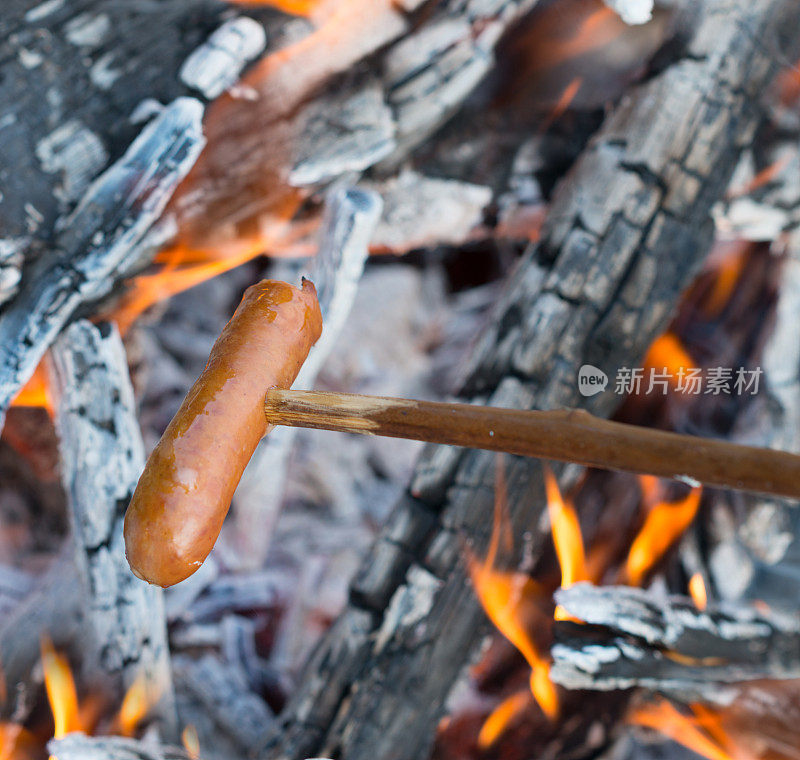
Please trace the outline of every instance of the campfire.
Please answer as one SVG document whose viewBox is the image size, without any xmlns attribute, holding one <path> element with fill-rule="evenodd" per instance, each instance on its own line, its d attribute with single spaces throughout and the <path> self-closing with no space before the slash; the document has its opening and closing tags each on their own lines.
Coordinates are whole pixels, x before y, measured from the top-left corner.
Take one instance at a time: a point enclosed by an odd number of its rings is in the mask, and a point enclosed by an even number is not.
<svg viewBox="0 0 800 760">
<path fill-rule="evenodd" d="M 633 759 L 796 760 L 800 696 L 800 521 L 800 12 L 798 0 L 94 0 L 13 0 L 0 21 L 0 546 L 0 760 L 528 760 Z"/>
</svg>

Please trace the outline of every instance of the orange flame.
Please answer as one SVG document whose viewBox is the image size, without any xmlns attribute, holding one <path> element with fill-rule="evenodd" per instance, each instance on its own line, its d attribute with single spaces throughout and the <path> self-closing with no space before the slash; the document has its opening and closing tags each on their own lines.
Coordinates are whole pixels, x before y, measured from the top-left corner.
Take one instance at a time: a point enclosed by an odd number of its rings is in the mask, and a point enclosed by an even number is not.
<svg viewBox="0 0 800 760">
<path fill-rule="evenodd" d="M 619 37 L 624 26 L 612 9 L 606 6 L 600 6 L 583 17 L 578 24 L 570 29 L 568 38 L 555 36 L 542 41 L 544 49 L 538 51 L 534 67 L 534 71 L 552 67 L 558 64 L 603 47 Z M 592 5 L 585 3 L 587 9 Z"/>
<path fill-rule="evenodd" d="M 558 712 L 558 697 L 554 686 L 549 678 L 549 663 L 539 652 L 525 625 L 525 607 L 543 594 L 537 584 L 526 573 L 497 570 L 495 565 L 502 540 L 507 549 L 511 538 L 511 527 L 507 509 L 505 486 L 502 467 L 498 466 L 496 473 L 496 490 L 493 528 L 486 560 L 482 562 L 468 554 L 468 568 L 477 596 L 487 615 L 496 628 L 517 648 L 531 668 L 530 684 L 531 692 L 543 711 L 549 718 L 554 719 Z"/>
<path fill-rule="evenodd" d="M 740 278 L 746 262 L 750 244 L 746 241 L 736 240 L 716 246 L 712 256 L 711 266 L 714 272 L 714 279 L 712 287 L 703 310 L 710 316 L 718 316 L 729 301 Z"/>
<path fill-rule="evenodd" d="M 183 729 L 181 736 L 183 745 L 190 759 L 191 760 L 199 760 L 200 756 L 200 746 L 198 734 L 196 729 L 191 723 Z"/>
<path fill-rule="evenodd" d="M 583 77 L 576 77 L 567 85 L 562 94 L 541 126 L 540 131 L 544 132 L 565 113 L 579 92 L 583 84 Z"/>
<path fill-rule="evenodd" d="M 654 504 L 650 510 L 640 531 L 634 540 L 628 555 L 626 566 L 626 574 L 628 582 L 635 586 L 641 585 L 650 570 L 664 555 L 672 545 L 690 525 L 698 510 L 702 489 L 696 486 L 684 498 L 676 502 L 659 502 Z"/>
<path fill-rule="evenodd" d="M 60 738 L 69 733 L 83 730 L 82 720 L 81 722 L 76 688 L 72 674 L 66 658 L 62 655 L 56 652 L 50 640 L 44 637 L 41 642 L 41 655 L 47 694 L 54 720 L 54 738 Z"/>
<path fill-rule="evenodd" d="M 115 721 L 115 726 L 120 735 L 128 737 L 134 736 L 136 730 L 147 715 L 151 705 L 151 701 L 148 695 L 147 682 L 143 674 L 139 674 L 126 693 Z"/>
<path fill-rule="evenodd" d="M 573 505 L 564 501 L 553 472 L 549 467 L 544 466 L 544 477 L 552 535 L 562 575 L 561 584 L 562 588 L 567 588 L 580 581 L 588 580 L 584 547 L 579 521 Z"/>
<path fill-rule="evenodd" d="M 309 16 L 316 8 L 320 4 L 320 0 L 228 0 L 235 4 L 256 6 L 257 5 L 266 5 L 277 9 L 285 13 L 295 15 Z"/>
<path fill-rule="evenodd" d="M 0 723 L 0 760 L 32 760 L 39 757 L 34 736 L 20 725 L 13 723 Z"/>
<path fill-rule="evenodd" d="M 725 730 L 720 717 L 701 705 L 690 705 L 693 715 L 688 716 L 680 712 L 671 704 L 664 700 L 637 708 L 628 717 L 630 723 L 655 729 L 675 741 L 710 760 L 754 760 L 754 756 L 733 742 Z"/>
<path fill-rule="evenodd" d="M 45 371 L 44 361 L 40 362 L 31 378 L 12 401 L 10 405 L 21 407 L 42 407 L 46 409 L 52 418 L 54 415 L 54 407 L 50 393 L 46 370 Z"/>
<path fill-rule="evenodd" d="M 245 263 L 262 254 L 299 256 L 311 253 L 307 248 L 301 246 L 298 241 L 310 232 L 313 224 L 301 224 L 291 225 L 291 220 L 301 201 L 299 195 L 295 194 L 280 208 L 280 213 L 262 233 L 218 243 L 208 248 L 198 248 L 178 243 L 160 252 L 154 262 L 161 267 L 156 272 L 141 274 L 131 279 L 129 290 L 110 315 L 117 323 L 120 330 L 124 335 L 139 315 L 151 306 Z"/>
<path fill-rule="evenodd" d="M 790 105 L 800 98 L 800 59 L 792 66 L 788 67 L 782 71 L 778 77 L 777 84 L 779 101 L 786 106 Z"/>
<path fill-rule="evenodd" d="M 666 370 L 671 375 L 668 379 L 670 384 L 675 387 L 681 373 L 694 366 L 694 361 L 677 336 L 673 333 L 668 331 L 656 338 L 651 345 L 646 354 L 643 363 L 648 372 L 651 368 L 656 371 Z"/>
<path fill-rule="evenodd" d="M 705 610 L 708 602 L 707 590 L 701 573 L 698 572 L 693 574 L 689 581 L 689 593 L 698 609 Z"/>
<path fill-rule="evenodd" d="M 793 157 L 790 153 L 774 162 L 757 173 L 751 180 L 740 187 L 729 190 L 726 194 L 727 199 L 733 199 L 748 195 L 763 186 L 774 180 L 789 164 Z"/>
<path fill-rule="evenodd" d="M 477 742 L 480 749 L 488 749 L 504 732 L 511 723 L 530 703 L 531 694 L 527 689 L 515 693 L 504 699 L 493 711 L 486 720 L 480 730 Z"/>
</svg>

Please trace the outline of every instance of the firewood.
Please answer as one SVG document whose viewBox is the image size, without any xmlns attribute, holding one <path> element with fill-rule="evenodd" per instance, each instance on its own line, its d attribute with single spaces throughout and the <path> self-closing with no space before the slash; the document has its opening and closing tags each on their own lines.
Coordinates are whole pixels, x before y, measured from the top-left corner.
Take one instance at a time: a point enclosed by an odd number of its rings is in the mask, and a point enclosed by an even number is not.
<svg viewBox="0 0 800 760">
<path fill-rule="evenodd" d="M 800 456 L 790 453 L 744 446 L 721 441 L 649 429 L 600 419 L 580 409 L 545 411 L 518 410 L 339 393 L 274 389 L 268 392 L 265 403 L 265 413 L 270 424 L 404 438 L 580 464 L 586 466 L 648 474 L 732 489 L 774 494 L 800 499 Z"/>
<path fill-rule="evenodd" d="M 745 604 L 720 604 L 701 611 L 689 597 L 661 596 L 642 589 L 626 587 L 597 587 L 581 583 L 556 592 L 556 600 L 570 615 L 587 625 L 559 621 L 555 626 L 556 642 L 551 650 L 555 661 L 550 675 L 558 683 L 572 689 L 614 690 L 640 686 L 689 698 L 726 699 L 735 693 L 730 684 L 764 678 L 791 679 L 800 677 L 800 619 L 794 614 L 760 610 Z"/>
<path fill-rule="evenodd" d="M 124 156 L 91 185 L 56 240 L 56 256 L 42 258 L 26 276 L 16 296 L 6 307 L 0 319 L 0 428 L 9 404 L 23 384 L 30 378 L 49 345 L 80 306 L 98 300 L 109 293 L 120 274 L 139 264 L 146 252 L 141 249 L 143 238 L 160 215 L 173 192 L 193 164 L 203 145 L 201 125 L 202 105 L 194 99 L 178 99 L 143 130 Z"/>
<path fill-rule="evenodd" d="M 52 346 L 51 373 L 64 486 L 67 496 L 77 565 L 82 581 L 86 618 L 83 655 L 85 666 L 91 675 L 105 674 L 117 679 L 120 693 L 141 678 L 152 709 L 151 716 L 160 720 L 167 732 L 176 728 L 162 591 L 134 577 L 125 558 L 122 528 L 124 513 L 144 465 L 144 452 L 124 348 L 116 328 L 107 324 L 95 326 L 83 319 L 72 324 Z"/>
<path fill-rule="evenodd" d="M 540 243 L 529 251 L 514 274 L 490 326 L 473 351 L 459 399 L 506 407 L 549 409 L 582 405 L 596 416 L 610 416 L 616 404 L 610 392 L 581 401 L 574 381 L 579 367 L 588 362 L 609 373 L 619 366 L 635 366 L 652 340 L 664 327 L 677 298 L 708 250 L 714 232 L 709 209 L 723 194 L 742 147 L 747 144 L 761 120 L 756 97 L 771 80 L 778 64 L 759 40 L 773 37 L 773 30 L 793 28 L 800 19 L 800 9 L 793 0 L 728 0 L 685 6 L 677 21 L 685 36 L 676 58 L 630 92 L 613 111 L 556 191 Z M 473 451 L 449 454 L 441 471 L 426 471 L 425 487 L 406 494 L 352 586 L 351 602 L 321 644 L 261 758 L 294 758 L 333 754 L 346 760 L 416 758 L 427 751 L 448 695 L 483 638 L 487 624 L 460 567 L 462 535 L 475 539 L 480 551 L 493 498 L 493 454 Z M 507 467 L 512 521 L 521 529 L 533 532 L 529 549 L 535 557 L 546 538 L 538 527 L 544 506 L 541 470 L 535 461 L 514 458 Z M 382 647 L 376 650 L 373 636 L 383 623 L 386 606 L 395 594 L 422 593 L 420 568 L 442 580 L 426 614 L 382 632 Z M 588 725 L 574 729 L 576 743 Z"/>
<path fill-rule="evenodd" d="M 737 494 L 729 506 L 736 514 L 749 516 L 743 521 L 730 521 L 738 527 L 717 536 L 706 555 L 711 588 L 723 599 L 761 599 L 769 604 L 780 604 L 793 590 L 797 545 L 798 521 L 793 502 L 775 498 L 760 498 L 753 495 Z M 764 373 L 764 392 L 756 396 L 737 422 L 732 435 L 733 440 L 750 445 L 762 446 L 800 453 L 800 344 L 797 331 L 800 318 L 800 253 L 788 253 L 781 265 L 780 290 L 776 307 L 774 327 L 765 345 L 760 365 Z M 764 530 L 767 520 L 773 531 Z"/>
</svg>

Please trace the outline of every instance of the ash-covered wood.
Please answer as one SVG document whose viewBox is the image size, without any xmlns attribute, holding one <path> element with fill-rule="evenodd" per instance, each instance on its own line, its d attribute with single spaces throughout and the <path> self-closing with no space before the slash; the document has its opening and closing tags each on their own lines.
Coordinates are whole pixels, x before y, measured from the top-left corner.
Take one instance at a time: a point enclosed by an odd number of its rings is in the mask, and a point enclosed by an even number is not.
<svg viewBox="0 0 800 760">
<path fill-rule="evenodd" d="M 181 80 L 189 87 L 200 92 L 207 99 L 214 99 L 220 95 L 237 81 L 245 65 L 262 53 L 267 43 L 266 34 L 263 26 L 253 19 L 246 16 L 241 16 L 225 22 L 198 48 L 187 58 L 180 70 Z"/>
<path fill-rule="evenodd" d="M 650 591 L 627 587 L 597 587 L 582 583 L 556 592 L 556 600 L 571 615 L 587 625 L 565 622 L 556 623 L 556 642 L 551 649 L 555 661 L 550 675 L 555 682 L 572 689 L 614 690 L 639 686 L 691 696 L 704 695 L 716 698 L 726 690 L 719 685 L 764 678 L 800 678 L 800 620 L 799 616 L 759 610 L 747 605 L 722 604 L 700 611 L 688 597 L 659 596 Z"/>
<path fill-rule="evenodd" d="M 795 514 L 794 502 L 777 499 L 741 495 L 731 501 L 732 510 L 742 518 L 727 521 L 722 517 L 724 504 L 718 508 L 712 529 L 714 533 L 707 561 L 712 589 L 723 599 L 761 599 L 776 608 L 792 607 L 800 574 L 800 543 L 797 538 L 800 527 L 800 516 Z M 735 440 L 795 452 L 800 451 L 800 341 L 797 334 L 800 321 L 800 250 L 796 243 L 788 251 L 782 264 L 773 328 L 758 365 L 763 371 L 763 383 L 760 392 L 738 420 L 733 433 Z"/>
<path fill-rule="evenodd" d="M 380 197 L 371 191 L 355 189 L 338 189 L 329 194 L 319 250 L 309 271 L 309 277 L 316 287 L 324 322 L 322 337 L 312 349 L 294 383 L 297 387 L 312 388 L 323 364 L 333 348 L 350 312 L 369 252 L 369 243 L 381 213 L 382 205 Z M 287 463 L 296 435 L 296 430 L 283 427 L 275 430 L 260 443 L 244 474 L 237 491 L 236 532 L 244 564 L 251 568 L 262 567 L 283 494 Z"/>
<path fill-rule="evenodd" d="M 581 363 L 591 363 L 612 376 L 621 365 L 636 366 L 649 343 L 664 327 L 677 298 L 708 249 L 714 231 L 709 210 L 724 191 L 742 148 L 750 141 L 761 119 L 756 97 L 776 71 L 776 61 L 759 40 L 778 36 L 800 20 L 798 4 L 781 0 L 726 0 L 685 9 L 679 20 L 686 36 L 673 60 L 628 94 L 606 119 L 598 134 L 557 189 L 540 244 L 525 256 L 498 308 L 491 326 L 474 351 L 462 392 L 465 399 L 487 398 L 497 406 L 549 408 L 582 404 L 597 415 L 608 416 L 617 404 L 612 389 L 585 401 L 578 394 L 576 376 Z M 261 758 L 294 758 L 331 754 L 349 760 L 417 757 L 426 752 L 448 694 L 486 632 L 486 621 L 460 566 L 462 535 L 486 540 L 493 496 L 494 455 L 470 451 L 434 478 L 424 462 L 426 493 L 405 496 L 353 585 L 350 604 L 323 641 Z M 545 537 L 537 527 L 544 505 L 540 465 L 515 459 L 507 467 L 512 518 L 518 531 L 532 531 L 529 550 L 535 558 Z M 430 597 L 427 613 L 397 618 L 391 628 L 384 625 L 393 595 Z M 431 573 L 441 582 L 436 588 L 429 583 Z"/>
<path fill-rule="evenodd" d="M 48 744 L 48 749 L 55 760 L 189 760 L 189 756 L 183 749 L 173 746 L 160 744 L 156 741 L 143 741 L 120 737 L 93 737 L 78 733 L 72 733 L 60 739 L 52 739 Z"/>
<path fill-rule="evenodd" d="M 86 624 L 83 652 L 87 670 L 112 675 L 126 688 L 141 678 L 152 713 L 168 731 L 176 728 L 162 590 L 134 577 L 126 560 L 123 535 L 123 516 L 144 466 L 144 452 L 124 347 L 115 327 L 107 323 L 96 325 L 82 319 L 69 326 L 52 347 L 50 363 L 63 482 L 66 491 L 75 546 L 75 561 L 83 583 Z"/>
<path fill-rule="evenodd" d="M 201 748 L 204 744 L 202 734 L 209 731 L 223 735 L 214 737 L 212 746 L 228 747 L 231 756 L 250 757 L 263 740 L 273 722 L 274 718 L 261 696 L 252 691 L 244 673 L 238 666 L 222 661 L 214 655 L 206 655 L 197 660 L 192 660 L 184 656 L 175 656 L 174 668 L 180 716 L 183 723 L 191 723 L 199 729 Z"/>
<path fill-rule="evenodd" d="M 203 145 L 201 122 L 203 107 L 198 100 L 183 98 L 175 101 L 141 132 L 123 157 L 92 184 L 56 239 L 52 256 L 44 256 L 27 275 L 17 294 L 0 316 L 0 426 L 10 402 L 24 383 L 29 379 L 50 344 L 81 305 L 96 301 L 109 293 L 120 274 L 140 265 L 148 252 L 141 247 L 144 236 L 160 216 L 172 193 L 194 163 Z"/>
</svg>

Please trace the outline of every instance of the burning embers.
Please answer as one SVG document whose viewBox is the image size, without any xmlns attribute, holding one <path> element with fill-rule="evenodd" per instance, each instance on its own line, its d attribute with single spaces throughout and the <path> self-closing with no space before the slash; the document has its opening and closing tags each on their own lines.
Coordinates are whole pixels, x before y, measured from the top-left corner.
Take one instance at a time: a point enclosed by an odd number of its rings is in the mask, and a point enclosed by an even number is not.
<svg viewBox="0 0 800 760">
<path fill-rule="evenodd" d="M 147 718 L 151 707 L 146 696 L 143 679 L 137 679 L 128 689 L 116 714 L 109 718 L 103 717 L 109 714 L 110 701 L 101 688 L 80 700 L 73 673 L 66 656 L 55 649 L 51 641 L 45 637 L 41 643 L 41 663 L 45 690 L 52 720 L 36 718 L 34 724 L 27 728 L 13 722 L 0 723 L 0 760 L 28 760 L 42 756 L 49 738 L 61 739 L 71 733 L 103 734 L 108 733 L 125 737 L 133 737 Z"/>
<path fill-rule="evenodd" d="M 482 562 L 468 553 L 468 569 L 477 595 L 487 615 L 498 630 L 522 655 L 530 668 L 529 685 L 531 694 L 542 711 L 553 722 L 559 717 L 559 699 L 557 687 L 550 681 L 549 639 L 552 635 L 550 620 L 574 620 L 559 606 L 552 607 L 553 584 L 545 579 L 537 581 L 526 572 L 500 569 L 512 560 L 514 546 L 513 531 L 508 511 L 503 462 L 497 459 L 494 523 L 486 557 Z M 639 479 L 643 519 L 622 565 L 614 568 L 606 546 L 600 543 L 585 550 L 582 530 L 573 501 L 562 496 L 554 474 L 545 465 L 544 476 L 552 539 L 560 571 L 562 589 L 583 581 L 596 583 L 606 579 L 640 586 L 692 522 L 700 503 L 701 488 L 692 488 L 685 496 L 673 501 L 664 500 L 664 486 L 655 478 L 643 477 Z M 491 746 L 520 713 L 530 706 L 528 691 L 514 693 L 502 699 L 484 722 L 477 739 L 478 746 L 485 749 Z M 700 593 L 694 580 L 694 594 Z"/>
</svg>

